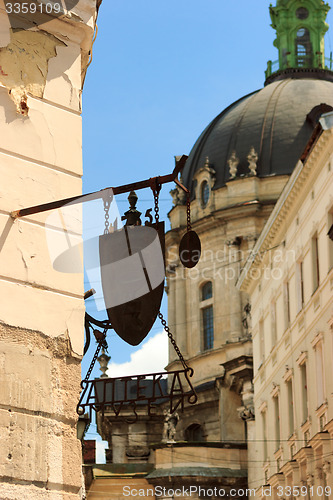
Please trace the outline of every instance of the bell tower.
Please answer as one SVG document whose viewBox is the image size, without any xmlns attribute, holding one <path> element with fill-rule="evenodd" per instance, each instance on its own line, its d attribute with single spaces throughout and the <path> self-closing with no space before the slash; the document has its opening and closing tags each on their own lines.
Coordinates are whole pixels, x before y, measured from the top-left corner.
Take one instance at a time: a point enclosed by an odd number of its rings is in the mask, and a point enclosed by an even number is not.
<svg viewBox="0 0 333 500">
<path fill-rule="evenodd" d="M 273 45 L 278 49 L 278 60 L 273 62 L 269 60 L 266 72 L 266 84 L 274 80 L 289 77 L 293 74 L 293 78 L 299 76 L 304 78 L 306 73 L 310 76 L 313 72 L 317 73 L 323 72 L 322 77 L 327 78 L 326 72 L 332 73 L 332 56 L 325 58 L 325 51 L 324 36 L 329 27 L 326 21 L 327 14 L 330 8 L 328 4 L 321 0 L 277 0 L 276 7 L 270 6 L 270 15 L 272 22 L 271 26 L 276 30 L 276 38 Z"/>
</svg>

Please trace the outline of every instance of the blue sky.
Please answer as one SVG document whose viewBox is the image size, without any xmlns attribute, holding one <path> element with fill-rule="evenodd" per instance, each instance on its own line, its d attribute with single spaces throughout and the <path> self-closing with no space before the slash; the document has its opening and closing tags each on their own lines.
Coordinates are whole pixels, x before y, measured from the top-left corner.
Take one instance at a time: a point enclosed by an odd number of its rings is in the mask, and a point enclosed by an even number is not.
<svg viewBox="0 0 333 500">
<path fill-rule="evenodd" d="M 228 105 L 242 96 L 262 87 L 267 60 L 277 60 L 277 49 L 272 45 L 276 34 L 270 26 L 269 1 L 187 0 L 103 0 L 98 17 L 98 35 L 93 50 L 93 60 L 87 74 L 83 95 L 83 158 L 84 166 L 83 191 L 87 192 L 172 172 L 174 165 L 174 155 L 189 154 L 196 139 L 209 122 Z M 129 346 L 112 334 L 109 341 L 111 358 L 116 364 L 128 362 L 135 349 Z M 161 218 L 165 218 L 172 205 L 169 193 L 172 186 L 167 184 L 161 192 Z M 137 193 L 144 202 L 140 208 L 153 205 L 150 191 L 142 191 Z M 327 55 L 333 45 L 333 37 L 329 30 L 325 38 Z M 121 212 L 127 210 L 127 203 L 124 197 L 117 203 Z M 153 329 L 150 337 L 162 331 L 158 324 Z M 92 356 L 92 351 L 88 359 L 83 361 L 83 372 Z M 329 11 L 328 22 L 333 25 L 333 14 Z M 166 298 L 162 309 L 166 312 Z M 98 370 L 94 370 L 93 376 L 98 376 Z"/>
</svg>

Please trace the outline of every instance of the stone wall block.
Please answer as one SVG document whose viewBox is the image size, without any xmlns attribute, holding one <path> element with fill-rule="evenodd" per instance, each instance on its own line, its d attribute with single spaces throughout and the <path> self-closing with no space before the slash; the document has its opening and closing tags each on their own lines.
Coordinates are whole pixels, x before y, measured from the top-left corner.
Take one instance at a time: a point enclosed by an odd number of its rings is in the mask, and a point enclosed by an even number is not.
<svg viewBox="0 0 333 500">
<path fill-rule="evenodd" d="M 44 98 L 49 101 L 54 102 L 78 112 L 81 110 L 81 80 L 80 76 L 81 64 L 81 54 L 79 46 L 66 41 L 66 46 L 58 46 L 56 49 L 58 57 L 49 59 L 48 66 L 48 72 L 47 79 L 44 91 Z"/>
<path fill-rule="evenodd" d="M 0 410 L 0 422 L 2 441 L 1 452 L 0 475 L 13 481 L 18 480 L 47 482 L 47 469 L 48 423 L 44 418 L 38 416 L 5 410 Z M 0 488 L 0 499 L 2 497 Z"/>
<path fill-rule="evenodd" d="M 70 174 L 60 171 L 55 167 L 36 161 L 36 162 L 0 151 L 0 175 L 1 179 L 0 192 L 0 209 L 9 213 L 15 210 L 53 201 L 81 194 L 82 182 L 80 177 L 76 174 Z M 51 212 L 46 212 L 29 216 L 29 219 L 40 222 L 44 222 L 49 216 Z"/>
<path fill-rule="evenodd" d="M 10 105 L 7 88 L 0 87 L 0 123 L 6 123 L 6 127 L 2 127 L 0 137 L 0 148 L 4 151 L 13 152 L 24 157 L 49 164 L 70 172 L 82 175 L 82 139 L 81 116 L 68 112 L 28 96 L 29 117 L 18 117 L 14 104 Z"/>
<path fill-rule="evenodd" d="M 61 336 L 65 338 L 69 337 L 73 349 L 76 354 L 81 355 L 83 348 L 84 314 L 84 304 L 83 299 L 75 298 L 45 290 L 24 285 L 5 281 L 0 279 L 0 296 L 10 298 L 10 300 L 0 301 L 0 322 L 25 329 L 43 332 L 46 336 L 55 337 Z"/>
<path fill-rule="evenodd" d="M 83 296 L 83 283 L 82 274 L 78 272 L 61 272 L 60 269 L 66 269 L 60 266 L 54 270 L 53 263 L 57 251 L 62 256 L 66 237 L 62 231 L 49 230 L 53 232 L 52 233 L 50 242 L 48 243 L 44 228 L 18 219 L 14 224 L 11 223 L 7 236 L 1 248 L 0 271 L 0 276 L 6 278 L 18 281 L 22 283 L 26 282 L 36 285 L 54 290 L 65 291 L 79 296 Z M 82 264 L 83 254 L 81 237 L 72 235 L 71 239 L 74 245 L 78 245 L 77 258 L 73 258 L 67 269 L 78 270 Z M 7 232 L 6 227 L 8 224 L 8 216 L 0 215 L 0 234 Z M 59 243 L 58 250 L 51 247 L 53 240 L 55 246 L 57 242 L 57 235 L 59 238 Z"/>
<path fill-rule="evenodd" d="M 0 397 L 1 405 L 5 405 L 11 408 L 24 408 L 31 411 L 48 411 L 51 403 L 51 372 L 52 362 L 48 353 L 30 349 L 22 345 L 9 344 L 1 342 L 0 346 L 4 357 L 4 368 L 0 373 Z"/>
</svg>

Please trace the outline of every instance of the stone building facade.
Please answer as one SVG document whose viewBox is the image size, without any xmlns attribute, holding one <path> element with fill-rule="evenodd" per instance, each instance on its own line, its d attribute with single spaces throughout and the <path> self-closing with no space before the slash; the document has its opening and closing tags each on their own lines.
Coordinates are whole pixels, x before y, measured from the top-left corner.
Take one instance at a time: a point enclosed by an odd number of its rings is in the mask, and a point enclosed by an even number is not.
<svg viewBox="0 0 333 500">
<path fill-rule="evenodd" d="M 177 439 L 193 439 L 192 429 L 196 426 L 196 434 L 202 442 L 251 441 L 255 439 L 252 369 L 251 302 L 246 290 L 237 289 L 235 284 L 248 257 L 299 158 L 304 156 L 304 150 L 311 147 L 311 138 L 322 113 L 333 109 L 333 73 L 327 68 L 324 53 L 323 37 L 328 27 L 325 20 L 329 6 L 321 1 L 279 1 L 269 10 L 277 36 L 274 43 L 279 52 L 279 61 L 267 65 L 265 88 L 237 100 L 213 120 L 202 133 L 193 148 L 182 174 L 184 183 L 192 192 L 192 227 L 199 234 L 202 245 L 202 258 L 193 270 L 184 270 L 179 263 L 177 251 L 180 240 L 186 229 L 186 207 L 179 189 L 173 190 L 174 206 L 170 213 L 171 231 L 167 234 L 168 266 L 167 270 L 169 317 L 169 324 L 182 351 L 195 373 L 193 378 L 199 394 L 199 402 L 193 407 L 188 407 L 178 426 Z M 249 447 L 247 469 L 250 475 L 258 472 L 255 467 L 256 459 L 253 447 Z M 168 370 L 178 365 L 175 354 L 170 350 Z"/>
<path fill-rule="evenodd" d="M 325 20 L 329 6 L 321 0 L 279 0 L 270 9 L 272 24 L 277 36 L 274 43 L 279 52 L 279 61 L 268 63 L 264 88 L 242 97 L 219 114 L 204 130 L 193 147 L 182 173 L 182 182 L 191 192 L 191 225 L 201 239 L 202 257 L 194 269 L 184 269 L 180 262 L 178 251 L 180 242 L 187 229 L 187 210 L 185 197 L 178 187 L 172 190 L 173 206 L 169 214 L 171 229 L 166 235 L 168 314 L 168 324 L 185 359 L 194 370 L 193 382 L 199 397 L 196 405 L 187 405 L 177 425 L 176 444 L 167 449 L 160 442 L 151 446 L 150 462 L 154 470 L 146 473 L 146 480 L 152 484 L 185 485 L 191 480 L 202 486 L 215 484 L 224 488 L 227 493 L 233 488 L 239 488 L 238 498 L 243 498 L 248 474 L 252 485 L 262 472 L 258 469 L 256 448 L 245 446 L 256 439 L 255 407 L 253 396 L 252 312 L 248 290 L 235 287 L 239 276 L 299 159 L 304 160 L 312 146 L 312 139 L 321 115 L 333 109 L 333 79 L 332 64 L 325 56 L 324 35 L 328 28 Z M 180 364 L 174 351 L 170 345 L 168 371 L 178 368 Z M 197 457 L 204 457 L 199 463 Z"/>
<path fill-rule="evenodd" d="M 14 219 L 10 216 L 14 210 L 81 194 L 82 157 L 81 138 L 81 94 L 85 75 L 89 61 L 96 18 L 96 2 L 80 0 L 73 8 L 58 15 L 52 11 L 45 15 L 30 15 L 23 12 L 8 14 L 2 9 L 0 16 L 0 168 L 1 175 L 0 202 L 1 235 L 0 284 L 1 299 L 0 310 L 0 433 L 1 437 L 0 466 L 0 498 L 5 499 L 76 499 L 82 497 L 81 447 L 76 435 L 76 407 L 80 390 L 84 311 L 82 274 L 62 274 L 52 267 L 45 231 L 46 213 Z M 81 228 L 79 219 L 68 231 L 80 238 Z M 60 222 L 49 229 L 54 234 L 65 234 Z M 29 10 L 30 3 L 24 5 Z"/>
<path fill-rule="evenodd" d="M 262 486 L 269 485 L 273 499 L 288 495 L 288 487 L 308 498 L 331 498 L 333 485 L 331 472 L 333 448 L 332 360 L 333 338 L 333 244 L 332 238 L 333 210 L 333 128 L 322 131 L 320 126 L 315 133 L 315 142 L 310 153 L 298 163 L 263 231 L 253 250 L 253 257 L 247 264 L 240 277 L 239 285 L 243 291 L 249 293 L 252 307 L 254 367 L 254 384 L 256 424 L 254 443 L 249 443 L 250 454 L 255 458 L 256 468 L 249 468 L 249 487 L 257 489 L 257 498 L 265 497 Z M 332 112 L 330 118 L 333 125 Z"/>
</svg>

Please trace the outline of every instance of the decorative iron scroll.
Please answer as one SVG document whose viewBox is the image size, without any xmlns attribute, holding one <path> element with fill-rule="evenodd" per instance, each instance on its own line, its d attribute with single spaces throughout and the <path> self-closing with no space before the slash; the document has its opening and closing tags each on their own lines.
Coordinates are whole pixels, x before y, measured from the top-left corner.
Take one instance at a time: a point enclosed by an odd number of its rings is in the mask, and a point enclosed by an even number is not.
<svg viewBox="0 0 333 500">
<path fill-rule="evenodd" d="M 85 380 L 80 383 L 83 390 L 77 408 L 77 414 L 82 415 L 88 412 L 91 419 L 92 409 L 97 412 L 101 411 L 103 419 L 106 411 L 113 412 L 116 417 L 129 417 L 133 416 L 135 422 L 137 418 L 137 409 L 146 405 L 148 416 L 152 416 L 156 414 L 155 410 L 157 406 L 163 403 L 169 403 L 170 414 L 174 413 L 178 408 L 183 412 L 185 400 L 190 404 L 195 404 L 197 401 L 197 396 L 194 388 L 190 380 L 193 374 L 193 370 L 189 367 L 188 369 L 172 371 L 167 373 L 156 373 L 133 376 L 129 376 L 118 378 L 104 378 L 92 380 Z"/>
</svg>

